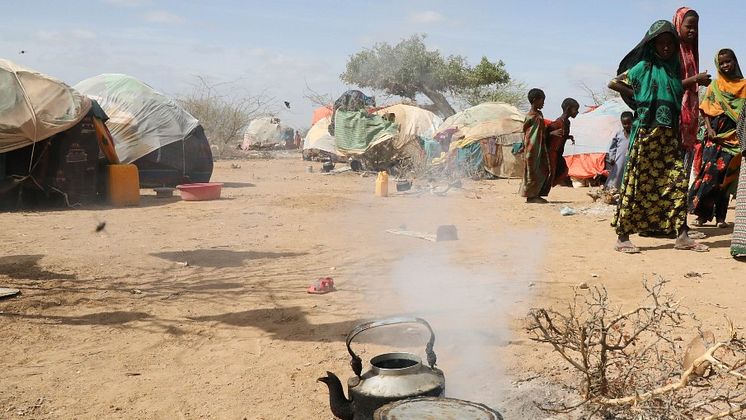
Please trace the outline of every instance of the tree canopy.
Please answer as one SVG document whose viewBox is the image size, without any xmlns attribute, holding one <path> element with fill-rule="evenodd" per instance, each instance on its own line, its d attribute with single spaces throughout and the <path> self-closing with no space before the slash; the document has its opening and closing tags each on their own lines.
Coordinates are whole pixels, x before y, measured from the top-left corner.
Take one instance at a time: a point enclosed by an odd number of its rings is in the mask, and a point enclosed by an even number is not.
<svg viewBox="0 0 746 420">
<path fill-rule="evenodd" d="M 418 94 L 423 94 L 433 102 L 435 108 L 442 117 L 448 117 L 455 112 L 446 96 L 461 98 L 468 102 L 471 95 L 486 88 L 498 90 L 512 81 L 502 61 L 492 62 L 484 56 L 476 66 L 471 66 L 463 56 L 457 55 L 444 56 L 437 50 L 428 50 L 424 43 L 425 35 L 414 35 L 392 46 L 387 43 L 377 43 L 372 48 L 363 50 L 349 57 L 345 72 L 340 76 L 343 81 L 364 88 L 370 88 L 390 94 L 412 99 Z"/>
</svg>

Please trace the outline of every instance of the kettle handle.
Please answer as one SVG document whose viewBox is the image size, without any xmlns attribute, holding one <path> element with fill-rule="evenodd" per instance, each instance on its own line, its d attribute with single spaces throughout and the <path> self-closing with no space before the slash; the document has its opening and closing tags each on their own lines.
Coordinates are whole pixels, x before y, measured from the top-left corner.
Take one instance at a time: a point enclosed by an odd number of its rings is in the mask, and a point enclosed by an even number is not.
<svg viewBox="0 0 746 420">
<path fill-rule="evenodd" d="M 346 341 L 346 345 L 351 358 L 350 365 L 356 376 L 360 377 L 362 370 L 362 359 L 352 350 L 351 345 L 352 340 L 360 333 L 369 329 L 377 327 L 406 323 L 418 323 L 426 327 L 430 333 L 430 337 L 425 348 L 428 363 L 431 368 L 435 366 L 437 359 L 436 355 L 433 350 L 435 338 L 433 330 L 427 321 L 418 317 L 393 317 L 384 319 L 365 322 L 357 325 L 347 336 Z"/>
</svg>

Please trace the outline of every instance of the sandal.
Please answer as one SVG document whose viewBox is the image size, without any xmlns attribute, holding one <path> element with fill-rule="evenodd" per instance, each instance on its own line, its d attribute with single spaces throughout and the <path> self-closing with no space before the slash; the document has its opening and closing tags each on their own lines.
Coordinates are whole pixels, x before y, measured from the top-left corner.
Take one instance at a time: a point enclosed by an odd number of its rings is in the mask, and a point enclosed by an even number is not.
<svg viewBox="0 0 746 420">
<path fill-rule="evenodd" d="M 710 248 L 706 245 L 699 243 L 694 243 L 686 245 L 674 245 L 674 249 L 681 250 L 689 250 L 697 252 L 709 252 Z"/>
<path fill-rule="evenodd" d="M 614 250 L 618 252 L 629 254 L 636 254 L 641 252 L 640 248 L 633 246 L 619 245 L 615 245 Z"/>
<path fill-rule="evenodd" d="M 317 280 L 307 289 L 307 293 L 312 294 L 325 294 L 336 290 L 333 279 L 330 277 L 324 277 Z"/>
</svg>

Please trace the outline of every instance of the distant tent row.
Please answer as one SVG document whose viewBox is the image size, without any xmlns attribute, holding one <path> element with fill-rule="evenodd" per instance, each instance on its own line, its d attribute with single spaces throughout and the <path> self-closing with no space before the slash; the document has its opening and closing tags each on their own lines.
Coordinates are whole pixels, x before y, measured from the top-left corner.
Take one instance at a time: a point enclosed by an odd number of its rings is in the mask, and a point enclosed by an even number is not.
<svg viewBox="0 0 746 420">
<path fill-rule="evenodd" d="M 174 186 L 179 183 L 209 181 L 212 171 L 212 154 L 203 130 L 198 121 L 170 99 L 130 76 L 107 74 L 82 81 L 73 88 L 54 78 L 5 60 L 0 60 L 0 141 L 0 205 L 5 208 L 28 204 L 72 206 L 94 202 L 103 197 L 106 188 L 105 167 L 110 164 L 133 163 L 138 167 L 141 186 Z"/>
</svg>

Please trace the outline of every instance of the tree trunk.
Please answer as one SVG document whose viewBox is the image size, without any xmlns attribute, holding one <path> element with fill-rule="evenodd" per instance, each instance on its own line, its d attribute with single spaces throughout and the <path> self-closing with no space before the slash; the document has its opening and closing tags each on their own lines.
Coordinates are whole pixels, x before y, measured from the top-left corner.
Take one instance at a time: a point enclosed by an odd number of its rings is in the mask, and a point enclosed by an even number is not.
<svg viewBox="0 0 746 420">
<path fill-rule="evenodd" d="M 422 88 L 422 93 L 432 101 L 434 106 L 436 109 L 439 116 L 444 119 L 456 113 L 455 111 L 446 98 L 443 94 L 437 91 L 430 89 L 424 85 Z"/>
</svg>

